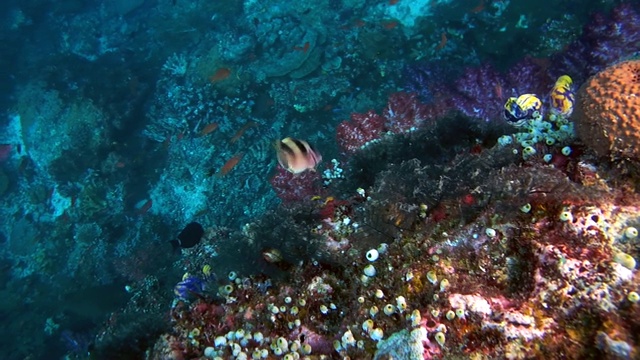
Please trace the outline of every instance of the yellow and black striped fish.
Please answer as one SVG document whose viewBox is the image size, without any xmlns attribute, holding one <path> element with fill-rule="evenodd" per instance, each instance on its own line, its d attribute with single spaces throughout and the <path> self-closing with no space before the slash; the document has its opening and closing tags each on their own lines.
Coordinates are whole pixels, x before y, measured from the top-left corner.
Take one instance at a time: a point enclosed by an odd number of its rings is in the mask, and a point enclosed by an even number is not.
<svg viewBox="0 0 640 360">
<path fill-rule="evenodd" d="M 572 113 L 575 101 L 575 93 L 573 89 L 573 80 L 567 75 L 562 75 L 557 80 L 549 95 L 551 113 L 565 117 L 569 117 Z"/>
<path fill-rule="evenodd" d="M 504 111 L 505 119 L 510 122 L 519 125 L 523 123 L 527 120 L 532 119 L 540 115 L 542 111 L 542 102 L 535 94 L 524 94 L 517 97 L 510 97 L 504 105 Z"/>
</svg>

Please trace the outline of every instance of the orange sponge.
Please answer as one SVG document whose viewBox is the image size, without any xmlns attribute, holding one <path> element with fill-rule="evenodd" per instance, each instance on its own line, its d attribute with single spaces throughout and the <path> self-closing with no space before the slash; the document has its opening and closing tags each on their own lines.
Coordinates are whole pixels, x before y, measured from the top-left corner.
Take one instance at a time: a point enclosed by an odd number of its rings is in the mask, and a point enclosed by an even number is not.
<svg viewBox="0 0 640 360">
<path fill-rule="evenodd" d="M 614 159 L 627 159 L 640 162 L 640 59 L 618 63 L 593 76 L 584 83 L 579 90 L 577 98 L 577 105 L 572 117 L 579 137 L 584 141 L 585 145 L 591 148 L 602 156 L 609 156 Z"/>
</svg>

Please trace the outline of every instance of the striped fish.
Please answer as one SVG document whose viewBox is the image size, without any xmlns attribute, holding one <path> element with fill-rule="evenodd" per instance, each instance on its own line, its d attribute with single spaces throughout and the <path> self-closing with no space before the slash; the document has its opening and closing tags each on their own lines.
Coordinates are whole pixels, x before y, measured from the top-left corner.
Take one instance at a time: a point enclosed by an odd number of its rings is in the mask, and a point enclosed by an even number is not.
<svg viewBox="0 0 640 360">
<path fill-rule="evenodd" d="M 298 174 L 308 170 L 315 171 L 316 166 L 321 162 L 322 156 L 305 141 L 288 137 L 280 141 L 275 144 L 279 164 L 288 171 L 294 174 Z"/>
<path fill-rule="evenodd" d="M 575 94 L 572 79 L 567 75 L 562 75 L 557 80 L 549 95 L 551 106 L 550 106 L 552 114 L 559 115 L 565 117 L 569 117 L 572 113 L 575 101 Z"/>
</svg>

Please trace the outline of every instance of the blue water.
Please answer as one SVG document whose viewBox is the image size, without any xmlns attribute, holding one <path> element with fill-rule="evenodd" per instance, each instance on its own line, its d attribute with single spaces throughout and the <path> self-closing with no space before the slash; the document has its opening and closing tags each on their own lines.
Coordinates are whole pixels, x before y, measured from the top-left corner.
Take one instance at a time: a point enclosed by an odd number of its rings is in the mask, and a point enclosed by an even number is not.
<svg viewBox="0 0 640 360">
<path fill-rule="evenodd" d="M 588 77 L 618 61 L 638 56 L 640 41 L 632 36 L 633 23 L 589 33 L 598 24 L 625 23 L 610 15 L 614 6 L 600 1 L 550 1 L 543 7 L 521 0 L 356 1 L 342 0 L 295 2 L 268 0 L 224 1 L 145 0 L 87 1 L 41 1 L 5 1 L 0 4 L 0 220 L 0 316 L 2 320 L 0 351 L 3 359 L 114 358 L 141 358 L 163 333 L 171 333 L 170 310 L 177 305 L 173 290 L 185 272 L 199 274 L 206 263 L 224 280 L 231 269 L 240 273 L 246 287 L 265 297 L 291 282 L 292 268 L 319 261 L 330 272 L 347 254 L 324 248 L 319 238 L 329 195 L 346 202 L 329 215 L 364 222 L 378 217 L 355 193 L 361 187 L 394 209 L 419 208 L 420 202 L 391 204 L 397 199 L 392 194 L 427 188 L 439 194 L 423 194 L 430 210 L 466 193 L 458 186 L 433 187 L 413 178 L 392 178 L 393 185 L 379 183 L 385 171 L 406 171 L 411 160 L 444 165 L 471 147 L 492 148 L 500 136 L 517 132 L 503 117 L 505 99 L 532 91 L 544 99 L 559 74 L 571 73 L 577 89 Z M 391 93 L 410 93 L 436 117 L 451 109 L 463 114 L 425 136 L 439 136 L 427 142 L 412 136 L 368 150 L 348 151 L 341 145 L 352 140 L 336 130 L 352 115 L 373 110 L 388 117 L 381 133 L 412 131 L 426 123 L 387 104 Z M 279 171 L 273 142 L 290 136 L 307 141 L 323 156 L 317 172 L 281 178 L 287 189 L 272 184 Z M 361 236 L 351 227 L 341 234 L 358 251 L 416 230 L 404 216 L 375 227 L 375 235 Z M 169 243 L 192 220 L 207 229 L 200 244 L 176 254 Z M 224 302 L 217 289 L 226 281 L 212 282 L 182 296 L 193 302 Z M 429 180 L 447 178 L 447 172 L 434 164 Z M 486 168 L 512 165 L 512 158 L 493 162 Z M 463 222 L 472 224 L 478 212 L 469 210 Z M 566 137 L 554 153 L 574 141 Z M 267 258 L 282 255 L 275 265 Z M 625 5 L 637 13 L 638 5 Z"/>
</svg>

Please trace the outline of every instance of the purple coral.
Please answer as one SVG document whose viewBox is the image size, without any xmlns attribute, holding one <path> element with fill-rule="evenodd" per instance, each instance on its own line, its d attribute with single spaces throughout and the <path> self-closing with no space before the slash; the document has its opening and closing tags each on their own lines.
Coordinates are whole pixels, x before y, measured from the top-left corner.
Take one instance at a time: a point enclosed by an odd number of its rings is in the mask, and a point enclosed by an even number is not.
<svg viewBox="0 0 640 360">
<path fill-rule="evenodd" d="M 544 61 L 527 57 L 516 64 L 504 73 L 497 72 L 492 66 L 486 64 L 476 68 L 468 68 L 462 76 L 455 81 L 452 96 L 455 108 L 468 116 L 480 118 L 486 121 L 502 117 L 504 103 L 510 97 L 516 97 L 522 94 L 531 93 L 543 98 L 553 84 L 553 79 L 546 74 L 546 70 L 549 64 Z"/>
<path fill-rule="evenodd" d="M 539 59 L 527 57 L 517 63 L 506 72 L 505 76 L 507 83 L 506 87 L 503 91 L 503 104 L 507 97 L 518 96 L 522 94 L 529 93 L 535 94 L 542 98 L 549 91 L 555 82 L 555 79 L 548 75 L 546 71 L 550 65 L 549 61 L 545 59 Z"/>
<path fill-rule="evenodd" d="M 413 63 L 405 67 L 403 76 L 405 80 L 404 91 L 410 93 L 414 93 L 418 96 L 420 100 L 426 103 L 436 100 L 437 96 L 442 94 L 444 84 L 448 83 L 451 79 L 455 79 L 456 76 L 452 74 L 453 69 L 449 66 L 438 62 L 420 62 Z"/>
<path fill-rule="evenodd" d="M 527 93 L 532 93 L 544 98 L 557 77 L 564 74 L 570 74 L 578 85 L 590 76 L 619 60 L 629 57 L 640 51 L 640 12 L 636 5 L 622 4 L 614 9 L 610 15 L 596 14 L 585 28 L 581 37 L 568 46 L 566 50 L 548 59 L 526 58 L 504 72 L 498 72 L 490 64 L 484 64 L 478 67 L 467 68 L 462 75 L 452 82 L 446 79 L 447 75 L 438 74 L 438 65 L 431 62 L 414 64 L 405 69 L 406 89 L 416 94 L 425 100 L 447 99 L 445 103 L 451 108 L 459 111 L 468 116 L 479 118 L 486 121 L 500 117 L 502 113 L 502 107 L 507 98 Z"/>
<path fill-rule="evenodd" d="M 502 112 L 503 95 L 502 90 L 506 85 L 504 78 L 489 65 L 484 65 L 477 68 L 467 68 L 464 73 L 454 84 L 454 91 L 453 96 L 455 107 L 464 114 L 471 117 L 475 117 L 487 121 L 499 117 Z"/>
<path fill-rule="evenodd" d="M 600 13 L 595 15 L 588 25 L 586 25 L 580 38 L 568 46 L 565 51 L 553 57 L 554 66 L 552 70 L 554 77 L 565 73 L 572 74 L 577 82 L 581 82 L 590 76 L 602 70 L 613 63 L 632 56 L 640 50 L 640 12 L 637 5 L 626 3 L 616 7 L 608 17 Z"/>
<path fill-rule="evenodd" d="M 467 68 L 462 75 L 452 82 L 447 81 L 431 73 L 425 64 L 415 66 L 411 69 L 406 71 L 407 79 L 407 89 L 412 92 L 424 97 L 430 94 L 439 94 L 433 101 L 452 110 L 456 110 L 468 116 L 478 118 L 487 121 L 502 117 L 503 105 L 508 98 L 526 93 L 532 93 L 542 97 L 549 89 L 553 83 L 552 79 L 545 73 L 549 63 L 531 58 L 525 58 L 503 74 L 488 64 Z"/>
</svg>

